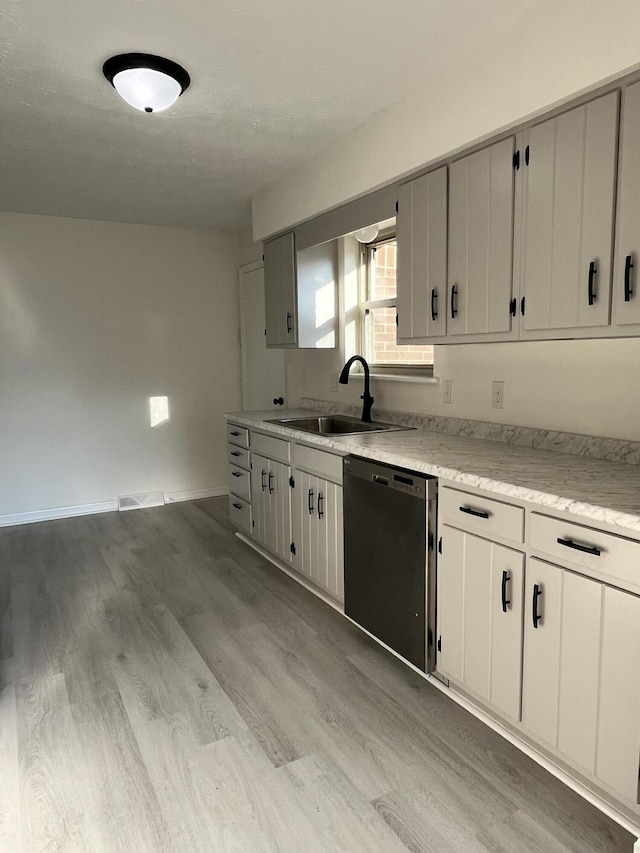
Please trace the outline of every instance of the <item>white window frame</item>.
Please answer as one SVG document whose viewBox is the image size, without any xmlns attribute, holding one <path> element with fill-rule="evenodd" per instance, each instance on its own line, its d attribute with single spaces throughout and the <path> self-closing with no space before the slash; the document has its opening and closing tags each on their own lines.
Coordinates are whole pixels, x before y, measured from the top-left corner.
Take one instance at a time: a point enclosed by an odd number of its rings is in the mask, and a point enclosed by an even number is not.
<svg viewBox="0 0 640 853">
<path fill-rule="evenodd" d="M 373 308 L 397 307 L 397 297 L 375 300 L 369 299 L 370 293 L 370 276 L 371 270 L 369 258 L 372 249 L 389 242 L 397 241 L 395 225 L 380 232 L 375 239 L 360 246 L 359 283 L 359 333 L 360 351 L 368 359 L 369 349 L 367 337 L 368 312 Z M 381 375 L 412 376 L 425 378 L 433 376 L 433 364 L 417 363 L 381 363 L 371 361 L 370 366 L 372 373 Z"/>
</svg>

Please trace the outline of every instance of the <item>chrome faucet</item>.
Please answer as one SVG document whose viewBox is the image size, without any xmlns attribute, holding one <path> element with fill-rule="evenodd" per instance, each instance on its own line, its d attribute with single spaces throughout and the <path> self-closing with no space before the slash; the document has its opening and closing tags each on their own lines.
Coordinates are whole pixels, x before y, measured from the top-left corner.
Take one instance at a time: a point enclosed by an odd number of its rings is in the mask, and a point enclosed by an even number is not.
<svg viewBox="0 0 640 853">
<path fill-rule="evenodd" d="M 361 398 L 363 401 L 362 422 L 371 423 L 371 410 L 374 400 L 370 393 L 370 372 L 368 363 L 361 355 L 353 355 L 345 364 L 340 374 L 339 381 L 342 384 L 348 384 L 350 368 L 354 362 L 359 361 L 363 365 L 364 373 L 364 392 Z"/>
</svg>

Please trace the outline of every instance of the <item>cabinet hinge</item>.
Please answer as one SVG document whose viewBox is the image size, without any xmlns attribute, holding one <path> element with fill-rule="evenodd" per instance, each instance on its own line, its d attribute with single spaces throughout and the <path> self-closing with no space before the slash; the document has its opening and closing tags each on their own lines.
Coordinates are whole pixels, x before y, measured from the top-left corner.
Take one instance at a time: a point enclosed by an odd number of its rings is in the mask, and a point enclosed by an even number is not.
<svg viewBox="0 0 640 853">
<path fill-rule="evenodd" d="M 528 166 L 530 162 L 530 149 L 528 144 L 525 149 L 525 165 Z"/>
<path fill-rule="evenodd" d="M 289 479 L 289 485 L 291 488 L 295 488 L 295 481 L 293 476 L 290 476 Z"/>
<path fill-rule="evenodd" d="M 525 298 L 524 295 L 521 299 L 520 308 L 521 315 L 524 316 L 525 314 Z"/>
<path fill-rule="evenodd" d="M 437 644 L 437 651 L 440 652 L 442 651 L 442 638 L 441 635 L 438 639 Z"/>
<path fill-rule="evenodd" d="M 290 546 L 290 551 L 292 555 L 294 555 L 296 554 L 296 550 L 295 543 L 292 542 Z"/>
<path fill-rule="evenodd" d="M 439 538 L 438 547 L 438 551 L 441 555 L 442 553 L 442 537 Z"/>
<path fill-rule="evenodd" d="M 517 301 L 515 297 L 513 297 L 510 301 L 510 306 L 509 310 L 512 317 L 515 317 L 517 312 Z"/>
<path fill-rule="evenodd" d="M 513 155 L 513 166 L 514 170 L 519 170 L 520 166 L 520 151 L 516 150 Z"/>
</svg>

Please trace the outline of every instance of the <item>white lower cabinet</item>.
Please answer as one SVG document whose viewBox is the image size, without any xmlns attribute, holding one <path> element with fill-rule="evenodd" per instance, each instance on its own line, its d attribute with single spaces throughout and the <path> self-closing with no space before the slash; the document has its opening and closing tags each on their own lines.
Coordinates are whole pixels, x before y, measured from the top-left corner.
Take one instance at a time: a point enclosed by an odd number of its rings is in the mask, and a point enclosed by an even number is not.
<svg viewBox="0 0 640 853">
<path fill-rule="evenodd" d="M 342 602 L 344 598 L 343 530 L 343 511 L 342 486 L 302 471 L 296 471 L 294 476 L 295 486 L 293 490 L 293 536 L 295 552 L 293 558 L 294 567 L 317 585 Z"/>
<path fill-rule="evenodd" d="M 515 721 L 520 719 L 522 625 L 524 570 L 524 555 L 520 552 L 447 525 L 441 527 L 441 552 L 438 575 L 438 671 Z"/>
<path fill-rule="evenodd" d="M 290 489 L 291 468 L 288 464 L 271 459 L 252 452 L 252 487 L 253 533 L 255 538 L 275 554 L 287 562 L 291 561 L 291 504 Z"/>
<path fill-rule="evenodd" d="M 640 655 L 640 598 L 560 567 L 532 558 L 528 562 L 526 605 L 523 688 L 523 724 L 529 733 L 627 801 L 638 803 L 638 782 L 640 766 L 640 670 L 637 665 Z"/>
</svg>

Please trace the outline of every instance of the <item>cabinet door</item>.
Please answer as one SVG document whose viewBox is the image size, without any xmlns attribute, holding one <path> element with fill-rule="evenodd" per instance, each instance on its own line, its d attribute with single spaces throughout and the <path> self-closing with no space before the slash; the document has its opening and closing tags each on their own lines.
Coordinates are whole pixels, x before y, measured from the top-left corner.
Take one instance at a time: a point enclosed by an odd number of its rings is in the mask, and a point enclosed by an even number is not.
<svg viewBox="0 0 640 853">
<path fill-rule="evenodd" d="M 449 236 L 448 271 L 449 289 L 447 305 L 447 336 L 510 332 L 512 325 L 511 309 L 514 196 L 514 179 L 513 158 L 515 139 L 511 137 L 451 164 L 449 168 Z"/>
<path fill-rule="evenodd" d="M 439 556 L 437 579 L 437 633 L 438 637 L 436 666 L 439 673 L 459 683 L 463 681 L 463 650 L 464 638 L 463 623 L 465 566 L 467 534 L 444 524 L 441 528 L 441 546 L 442 552 Z"/>
<path fill-rule="evenodd" d="M 312 553 L 311 549 L 312 533 L 312 528 L 315 522 L 315 505 L 316 499 L 315 488 L 310 475 L 304 472 L 296 471 L 295 476 L 295 487 L 292 491 L 293 508 L 293 523 L 292 538 L 295 544 L 296 553 L 293 559 L 294 567 L 307 577 L 311 577 L 311 569 Z"/>
<path fill-rule="evenodd" d="M 558 707 L 558 728 L 557 747 L 560 752 L 591 774 L 595 771 L 601 636 L 602 601 L 605 587 L 600 583 L 570 572 L 562 572 L 563 576 Z"/>
<path fill-rule="evenodd" d="M 344 599 L 343 539 L 342 532 L 342 487 L 316 477 L 317 500 L 316 505 L 316 559 L 314 567 L 315 571 L 313 579 L 339 601 Z"/>
<path fill-rule="evenodd" d="M 443 529 L 441 569 L 438 575 L 439 609 L 439 629 L 444 659 L 437 665 L 472 693 L 516 720 L 520 719 L 521 674 L 522 666 L 522 629 L 524 558 L 522 553 L 445 525 Z"/>
<path fill-rule="evenodd" d="M 269 468 L 269 460 L 258 454 L 252 452 L 251 461 L 252 467 L 251 490 L 251 499 L 253 519 L 253 534 L 258 541 L 267 545 L 269 522 L 268 516 L 267 487 Z"/>
<path fill-rule="evenodd" d="M 446 331 L 447 197 L 447 168 L 443 167 L 435 171 L 400 186 L 397 223 L 398 267 L 397 302 L 398 318 L 397 341 L 443 337 Z"/>
<path fill-rule="evenodd" d="M 559 682 L 560 676 L 560 625 L 562 605 L 562 586 L 563 570 L 535 559 L 529 559 L 527 566 L 527 581 L 525 594 L 523 692 L 522 703 L 522 720 L 527 729 L 537 738 L 555 747 L 557 739 Z M 534 607 L 538 617 L 534 627 Z"/>
<path fill-rule="evenodd" d="M 295 245 L 293 233 L 288 233 L 264 244 L 264 276 L 265 298 L 266 340 L 268 347 L 281 347 L 294 346 L 297 342 Z"/>
<path fill-rule="evenodd" d="M 619 162 L 617 231 L 613 286 L 613 322 L 620 326 L 635 324 L 640 325 L 640 230 L 638 226 L 640 219 L 640 147 L 637 142 L 640 137 L 640 82 L 624 90 Z"/>
<path fill-rule="evenodd" d="M 604 593 L 604 613 L 602 623 L 602 651 L 597 744 L 596 776 L 626 799 L 634 803 L 640 802 L 639 793 L 640 737 L 640 672 L 637 664 L 640 659 L 640 597 L 605 586 Z"/>
<path fill-rule="evenodd" d="M 292 557 L 291 546 L 292 542 L 291 533 L 291 489 L 289 481 L 291 476 L 291 468 L 286 464 L 269 459 L 268 492 L 268 502 L 269 506 L 268 519 L 267 544 L 274 553 L 286 561 L 290 561 Z"/>
<path fill-rule="evenodd" d="M 617 136 L 618 94 L 615 92 L 531 128 L 528 132 L 523 166 L 524 194 L 522 255 L 522 292 L 525 299 L 522 331 L 608 326 L 611 279 L 611 255 Z"/>
</svg>

